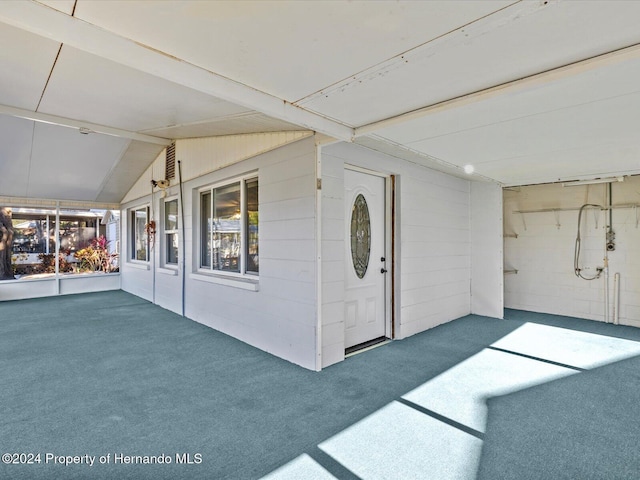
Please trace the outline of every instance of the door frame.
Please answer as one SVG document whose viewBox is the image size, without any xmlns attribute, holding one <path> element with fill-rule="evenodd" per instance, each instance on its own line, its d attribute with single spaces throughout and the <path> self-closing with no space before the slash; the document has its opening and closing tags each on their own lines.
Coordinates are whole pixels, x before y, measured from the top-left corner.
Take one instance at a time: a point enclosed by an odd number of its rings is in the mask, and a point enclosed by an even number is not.
<svg viewBox="0 0 640 480">
<path fill-rule="evenodd" d="M 387 270 L 387 274 L 385 278 L 385 337 L 391 339 L 395 339 L 395 284 L 395 275 L 396 271 L 395 252 L 396 248 L 395 239 L 395 175 L 365 168 L 355 165 L 344 163 L 344 169 L 383 178 L 385 186 L 384 229 L 384 248 Z M 345 231 L 345 242 L 348 241 Z"/>
</svg>

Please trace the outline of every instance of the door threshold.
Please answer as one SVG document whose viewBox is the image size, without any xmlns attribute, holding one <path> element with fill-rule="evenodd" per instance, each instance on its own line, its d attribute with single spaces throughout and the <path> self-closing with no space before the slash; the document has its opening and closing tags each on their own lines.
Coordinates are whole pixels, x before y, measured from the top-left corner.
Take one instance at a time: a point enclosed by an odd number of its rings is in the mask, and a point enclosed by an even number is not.
<svg viewBox="0 0 640 480">
<path fill-rule="evenodd" d="M 364 352 L 383 345 L 387 343 L 391 342 L 391 339 L 383 336 L 350 347 L 345 350 L 345 359 L 356 354 Z"/>
</svg>

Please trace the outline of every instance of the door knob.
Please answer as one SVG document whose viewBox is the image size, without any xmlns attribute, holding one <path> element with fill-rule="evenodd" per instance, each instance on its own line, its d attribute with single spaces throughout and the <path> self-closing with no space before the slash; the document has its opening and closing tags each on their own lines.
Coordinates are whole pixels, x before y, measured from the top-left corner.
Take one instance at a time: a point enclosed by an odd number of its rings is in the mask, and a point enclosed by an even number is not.
<svg viewBox="0 0 640 480">
<path fill-rule="evenodd" d="M 381 273 L 383 274 L 387 272 L 387 269 L 383 268 L 381 268 L 380 270 L 380 274 Z"/>
</svg>

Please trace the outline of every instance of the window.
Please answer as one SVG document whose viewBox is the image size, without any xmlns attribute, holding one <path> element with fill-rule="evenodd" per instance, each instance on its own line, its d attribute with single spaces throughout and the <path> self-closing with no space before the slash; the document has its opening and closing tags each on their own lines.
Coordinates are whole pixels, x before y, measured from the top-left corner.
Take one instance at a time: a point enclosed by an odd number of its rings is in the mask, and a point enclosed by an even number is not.
<svg viewBox="0 0 640 480">
<path fill-rule="evenodd" d="M 12 219 L 14 231 L 12 249 L 15 253 L 42 254 L 49 254 L 55 252 L 56 246 L 56 210 L 50 209 L 14 208 Z M 88 247 L 94 239 L 105 231 L 99 231 L 102 211 L 84 211 L 60 210 L 59 214 L 60 224 L 60 250 L 70 254 L 78 250 Z"/>
<path fill-rule="evenodd" d="M 164 202 L 164 239 L 165 261 L 165 265 L 178 265 L 178 199 L 173 199 Z"/>
<path fill-rule="evenodd" d="M 200 267 L 207 270 L 245 274 L 258 274 L 259 270 L 258 231 L 259 220 L 258 215 L 258 178 L 244 178 L 232 183 L 201 191 L 200 198 L 201 226 L 201 248 Z"/>
<path fill-rule="evenodd" d="M 12 208 L 11 222 L 13 230 L 13 239 L 10 246 L 12 263 L 15 274 L 23 277 L 45 273 L 54 273 L 56 269 L 56 252 L 58 252 L 58 273 L 70 274 L 89 271 L 93 272 L 100 271 L 110 273 L 118 270 L 118 254 L 117 250 L 119 218 L 119 212 L 99 209 L 83 208 L 74 209 L 41 207 L 36 208 L 16 206 Z M 91 261 L 87 261 L 87 255 L 91 256 Z"/>
<path fill-rule="evenodd" d="M 246 272 L 256 274 L 259 272 L 258 239 L 258 178 L 253 178 L 245 182 L 246 194 L 246 217 L 245 217 L 247 237 L 247 241 L 246 250 L 247 248 Z"/>
<path fill-rule="evenodd" d="M 148 221 L 148 208 L 147 206 L 131 210 L 131 260 L 149 261 L 149 240 L 146 228 Z"/>
</svg>

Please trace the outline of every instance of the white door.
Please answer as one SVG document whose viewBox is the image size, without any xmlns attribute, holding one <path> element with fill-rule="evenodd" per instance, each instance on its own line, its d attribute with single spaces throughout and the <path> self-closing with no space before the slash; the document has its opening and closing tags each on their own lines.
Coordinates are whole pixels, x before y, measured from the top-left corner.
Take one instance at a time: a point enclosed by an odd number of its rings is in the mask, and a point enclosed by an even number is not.
<svg viewBox="0 0 640 480">
<path fill-rule="evenodd" d="M 386 261 L 385 232 L 385 178 L 373 175 L 345 169 L 345 232 L 346 264 L 345 273 L 345 349 L 386 335 L 386 268 L 390 261 Z"/>
</svg>

